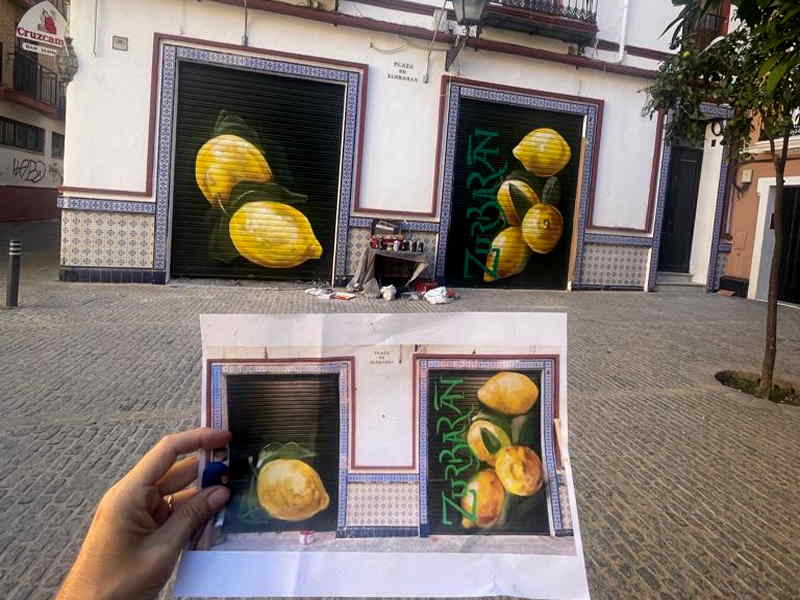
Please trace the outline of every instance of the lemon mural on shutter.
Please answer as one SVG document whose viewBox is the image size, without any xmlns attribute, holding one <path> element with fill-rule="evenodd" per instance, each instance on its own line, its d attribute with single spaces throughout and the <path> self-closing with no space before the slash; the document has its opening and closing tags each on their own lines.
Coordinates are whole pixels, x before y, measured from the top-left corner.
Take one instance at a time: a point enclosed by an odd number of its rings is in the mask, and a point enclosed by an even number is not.
<svg viewBox="0 0 800 600">
<path fill-rule="evenodd" d="M 344 91 L 343 85 L 188 63 L 180 65 L 177 121 L 172 250 L 172 275 L 179 276 L 315 280 L 331 279 L 337 211 Z"/>
<path fill-rule="evenodd" d="M 495 285 L 500 287 L 565 289 L 576 199 L 579 152 L 583 126 L 583 116 L 553 112 L 463 98 L 459 118 L 453 188 L 453 202 L 446 260 L 447 284 L 467 286 Z"/>
</svg>

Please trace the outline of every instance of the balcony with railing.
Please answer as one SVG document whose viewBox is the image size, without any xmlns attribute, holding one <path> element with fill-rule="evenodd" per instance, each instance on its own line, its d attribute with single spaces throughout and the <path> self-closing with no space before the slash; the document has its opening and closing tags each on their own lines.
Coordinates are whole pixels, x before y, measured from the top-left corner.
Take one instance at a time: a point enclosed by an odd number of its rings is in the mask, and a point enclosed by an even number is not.
<svg viewBox="0 0 800 600">
<path fill-rule="evenodd" d="M 38 63 L 36 59 L 26 55 L 18 50 L 13 56 L 13 90 L 34 102 L 34 106 L 40 105 L 46 111 L 59 118 L 63 118 L 65 110 L 66 82 L 59 77 L 58 73 Z"/>
<path fill-rule="evenodd" d="M 593 43 L 597 34 L 597 12 L 599 0 L 491 0 L 485 15 L 485 24 L 492 27 L 512 30 L 559 39 L 581 45 L 589 45 Z"/>
</svg>

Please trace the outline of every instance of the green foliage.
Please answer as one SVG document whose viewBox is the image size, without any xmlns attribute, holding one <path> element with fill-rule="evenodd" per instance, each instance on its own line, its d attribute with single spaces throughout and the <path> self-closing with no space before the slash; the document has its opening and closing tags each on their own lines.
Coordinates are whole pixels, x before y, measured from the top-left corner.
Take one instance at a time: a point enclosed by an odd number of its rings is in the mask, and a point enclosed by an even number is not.
<svg viewBox="0 0 800 600">
<path fill-rule="evenodd" d="M 509 187 L 510 196 L 514 205 L 515 210 L 521 222 L 532 205 L 528 197 L 513 184 L 512 183 Z"/>
<path fill-rule="evenodd" d="M 502 444 L 498 439 L 492 432 L 485 428 L 481 428 L 480 431 L 481 437 L 484 445 L 490 454 L 494 454 L 502 448 Z"/>
<path fill-rule="evenodd" d="M 258 132 L 251 128 L 243 118 L 236 114 L 232 113 L 225 109 L 221 109 L 218 115 L 213 131 L 213 137 L 224 135 L 236 135 L 251 142 L 263 155 L 264 151 Z"/>
<path fill-rule="evenodd" d="M 656 80 L 647 90 L 648 96 L 644 114 L 652 115 L 660 111 L 670 115 L 667 125 L 667 137 L 673 141 L 683 140 L 689 143 L 702 143 L 708 122 L 701 109 L 702 103 L 711 103 L 732 108 L 733 116 L 725 122 L 722 131 L 723 143 L 732 157 L 737 157 L 750 142 L 754 132 L 756 119 L 760 117 L 767 132 L 773 138 L 780 138 L 793 127 L 792 114 L 800 105 L 800 75 L 796 70 L 779 72 L 781 84 L 773 89 L 771 85 L 777 77 L 770 65 L 777 64 L 764 34 L 757 30 L 741 27 L 704 49 L 696 48 L 693 36 L 680 36 L 680 50 L 661 65 Z"/>
<path fill-rule="evenodd" d="M 759 50 L 763 56 L 758 70 L 759 76 L 764 79 L 766 93 L 780 95 L 780 87 L 784 85 L 793 85 L 797 70 L 800 66 L 800 5 L 797 0 L 732 0 L 732 4 L 736 7 L 736 19 L 740 27 L 745 27 L 751 34 L 753 41 L 759 45 Z M 695 40 L 696 32 L 705 18 L 720 7 L 722 0 L 672 0 L 673 5 L 682 7 L 678 16 L 670 23 L 665 32 L 673 31 L 671 42 L 672 49 L 685 49 Z M 729 29 L 734 31 L 736 23 L 729 23 Z"/>
<path fill-rule="evenodd" d="M 559 179 L 555 176 L 551 176 L 547 181 L 544 187 L 541 198 L 542 202 L 546 204 L 559 205 L 562 195 L 562 188 Z"/>
<path fill-rule="evenodd" d="M 278 442 L 272 442 L 264 447 L 259 453 L 256 464 L 256 470 L 258 471 L 268 462 L 278 459 L 298 459 L 300 460 L 316 456 L 315 452 L 295 442 L 282 443 Z"/>
</svg>

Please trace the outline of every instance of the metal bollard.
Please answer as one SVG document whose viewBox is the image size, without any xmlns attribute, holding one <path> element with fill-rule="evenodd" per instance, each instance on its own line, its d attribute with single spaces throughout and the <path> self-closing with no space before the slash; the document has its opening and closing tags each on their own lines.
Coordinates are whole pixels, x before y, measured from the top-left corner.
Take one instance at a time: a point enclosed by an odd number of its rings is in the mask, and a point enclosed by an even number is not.
<svg viewBox="0 0 800 600">
<path fill-rule="evenodd" d="M 9 256 L 7 285 L 6 304 L 7 308 L 13 308 L 18 306 L 19 286 L 22 252 L 22 242 L 17 240 L 11 240 L 9 246 Z"/>
</svg>

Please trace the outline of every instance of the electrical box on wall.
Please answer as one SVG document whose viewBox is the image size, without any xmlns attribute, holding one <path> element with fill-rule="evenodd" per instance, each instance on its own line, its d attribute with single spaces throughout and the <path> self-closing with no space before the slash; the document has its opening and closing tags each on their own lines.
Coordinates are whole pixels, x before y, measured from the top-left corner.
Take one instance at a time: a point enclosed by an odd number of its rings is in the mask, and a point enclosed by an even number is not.
<svg viewBox="0 0 800 600">
<path fill-rule="evenodd" d="M 752 169 L 743 169 L 741 173 L 741 182 L 747 184 L 752 183 L 752 173 L 753 175 Z"/>
</svg>

